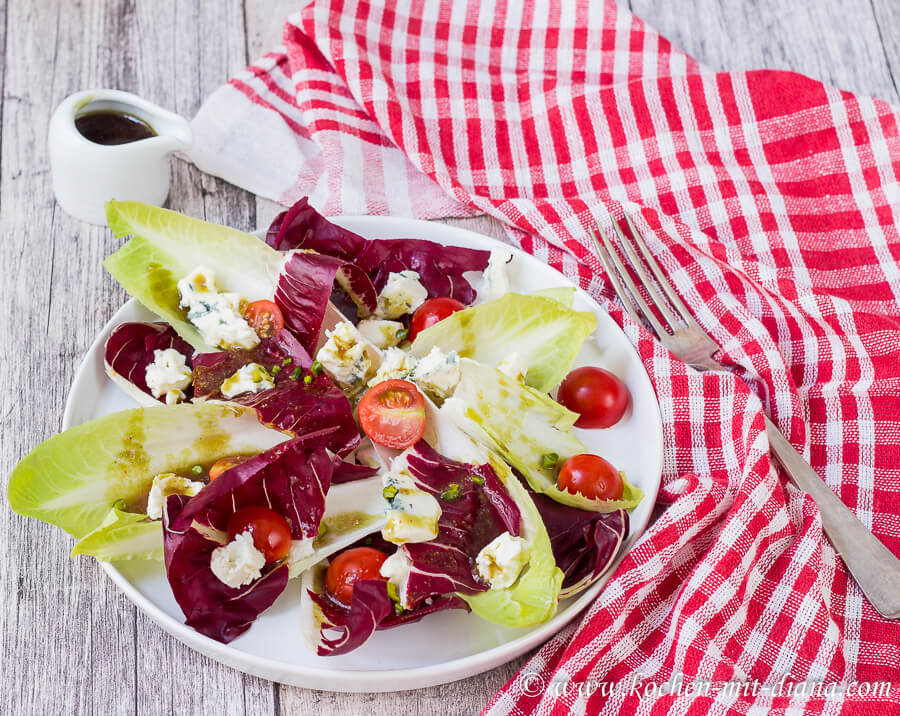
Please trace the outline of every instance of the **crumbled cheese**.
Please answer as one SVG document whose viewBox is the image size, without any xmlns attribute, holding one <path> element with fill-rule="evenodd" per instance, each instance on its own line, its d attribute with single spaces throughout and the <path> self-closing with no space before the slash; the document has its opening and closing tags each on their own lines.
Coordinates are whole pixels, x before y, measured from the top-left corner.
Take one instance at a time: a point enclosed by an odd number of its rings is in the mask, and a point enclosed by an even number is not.
<svg viewBox="0 0 900 716">
<path fill-rule="evenodd" d="M 378 298 L 378 303 L 375 315 L 379 318 L 393 319 L 415 311 L 427 298 L 427 291 L 420 281 L 418 272 L 410 270 L 399 271 L 388 274 L 388 279 Z"/>
<path fill-rule="evenodd" d="M 249 529 L 236 535 L 234 539 L 226 545 L 218 547 L 212 551 L 210 566 L 212 572 L 218 579 L 229 587 L 236 588 L 249 584 L 261 576 L 261 571 L 266 562 L 264 554 L 255 547 L 252 534 Z"/>
<path fill-rule="evenodd" d="M 216 285 L 214 272 L 200 265 L 178 282 L 177 286 L 181 297 L 180 306 L 187 309 L 187 318 L 195 326 L 206 343 L 222 348 L 238 348 L 251 349 L 258 345 L 261 339 L 243 317 L 242 313 L 248 301 L 238 293 L 219 292 Z"/>
<path fill-rule="evenodd" d="M 382 535 L 387 541 L 398 544 L 429 541 L 438 536 L 438 521 L 441 515 L 441 507 L 433 496 L 417 488 L 411 476 L 407 473 L 393 471 L 396 465 L 392 465 L 392 471 L 383 474 L 382 482 L 386 490 L 384 494 L 387 502 L 386 517 L 386 524 L 382 531 Z M 389 498 L 387 492 L 396 490 L 395 494 Z"/>
<path fill-rule="evenodd" d="M 174 494 L 181 494 L 193 497 L 206 485 L 202 482 L 194 481 L 172 473 L 163 473 L 155 476 L 149 493 L 146 512 L 147 516 L 153 520 L 161 519 L 163 506 L 167 497 Z"/>
<path fill-rule="evenodd" d="M 412 375 L 414 382 L 426 391 L 442 399 L 449 397 L 453 392 L 460 380 L 460 367 L 459 356 L 454 350 L 445 354 L 435 345 L 427 355 L 418 360 Z"/>
<path fill-rule="evenodd" d="M 529 560 L 526 541 L 522 538 L 513 536 L 508 532 L 504 532 L 496 537 L 481 550 L 476 558 L 476 568 L 480 577 L 489 584 L 491 589 L 503 589 L 509 587 L 514 583 Z"/>
<path fill-rule="evenodd" d="M 500 372 L 516 381 L 524 382 L 528 367 L 524 359 L 516 352 L 511 352 L 505 359 L 501 361 L 497 367 Z"/>
<path fill-rule="evenodd" d="M 186 366 L 186 357 L 174 348 L 154 350 L 154 361 L 147 366 L 145 373 L 146 383 L 154 398 L 159 398 L 165 394 L 166 404 L 176 404 L 185 398 L 185 391 L 192 382 L 192 370 Z"/>
<path fill-rule="evenodd" d="M 314 551 L 314 538 L 306 538 L 299 540 L 292 540 L 289 550 L 288 558 L 288 562 L 292 564 L 312 555 Z"/>
<path fill-rule="evenodd" d="M 345 321 L 338 324 L 330 331 L 326 331 L 327 341 L 318 351 L 316 358 L 330 377 L 342 388 L 355 390 L 363 386 L 372 371 L 372 362 L 367 344 L 352 323 Z"/>
<path fill-rule="evenodd" d="M 380 568 L 380 574 L 391 583 L 396 584 L 399 598 L 400 606 L 405 609 L 409 608 L 407 597 L 407 584 L 412 564 L 404 548 L 399 548 L 383 562 Z"/>
<path fill-rule="evenodd" d="M 398 379 L 408 379 L 414 371 L 417 363 L 417 359 L 408 353 L 398 348 L 389 348 L 383 355 L 382 362 L 377 371 L 368 384 L 370 387 L 385 380 Z"/>
<path fill-rule="evenodd" d="M 402 332 L 406 330 L 403 324 L 396 321 L 376 319 L 367 319 L 359 322 L 357 329 L 364 340 L 382 350 L 399 344 L 402 340 L 401 335 L 406 336 Z"/>
<path fill-rule="evenodd" d="M 274 387 L 274 380 L 271 374 L 260 364 L 252 362 L 243 366 L 232 375 L 224 380 L 220 389 L 222 396 L 229 399 L 244 393 L 257 393 Z"/>
<path fill-rule="evenodd" d="M 507 270 L 507 266 L 513 255 L 508 251 L 500 249 L 492 249 L 490 255 L 488 265 L 483 274 L 482 281 L 477 293 L 477 299 L 479 303 L 496 300 L 502 297 L 511 290 Z"/>
</svg>

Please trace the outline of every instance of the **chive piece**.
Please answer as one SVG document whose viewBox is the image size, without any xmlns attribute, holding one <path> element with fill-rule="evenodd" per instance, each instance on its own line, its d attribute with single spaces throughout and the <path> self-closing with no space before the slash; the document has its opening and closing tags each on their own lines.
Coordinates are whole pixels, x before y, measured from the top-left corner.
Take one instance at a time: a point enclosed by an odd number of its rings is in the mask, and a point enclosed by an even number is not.
<svg viewBox="0 0 900 716">
<path fill-rule="evenodd" d="M 292 358 L 286 358 L 282 363 L 281 365 L 285 367 L 289 366 L 293 361 Z"/>
<path fill-rule="evenodd" d="M 405 328 L 397 332 L 396 337 L 398 341 L 402 341 L 406 339 L 409 334 L 409 330 Z"/>
<path fill-rule="evenodd" d="M 395 602 L 393 606 L 394 606 L 394 610 L 395 614 L 399 615 L 403 613 L 404 609 L 403 608 L 399 602 Z"/>
<path fill-rule="evenodd" d="M 300 380 L 300 379 L 302 375 L 302 367 L 301 369 L 299 366 L 294 368 L 292 372 L 291 376 L 295 381 Z"/>
<path fill-rule="evenodd" d="M 399 490 L 395 485 L 388 485 L 383 488 L 382 495 L 385 500 L 390 501 L 398 494 Z"/>
<path fill-rule="evenodd" d="M 313 378 L 311 375 L 307 375 L 303 377 L 303 383 L 307 385 L 311 384 L 313 382 Z"/>
<path fill-rule="evenodd" d="M 474 474 L 469 476 L 471 482 L 477 485 L 483 485 L 485 482 L 485 478 L 479 475 Z"/>
<path fill-rule="evenodd" d="M 277 376 L 280 371 L 281 371 L 282 367 L 281 365 L 277 365 L 272 366 L 270 372 L 272 376 Z"/>
<path fill-rule="evenodd" d="M 387 593 L 392 602 L 399 604 L 400 599 L 398 589 L 396 583 L 388 582 L 386 586 L 387 588 Z"/>
<path fill-rule="evenodd" d="M 323 366 L 318 360 L 314 360 L 310 368 L 310 372 L 314 375 L 317 376 L 321 374 L 323 370 Z"/>
<path fill-rule="evenodd" d="M 541 460 L 541 466 L 546 469 L 550 469 L 554 468 L 557 464 L 559 460 L 559 456 L 556 452 L 553 452 L 542 455 Z"/>
<path fill-rule="evenodd" d="M 191 468 L 191 472 L 196 475 L 199 475 L 203 473 L 203 467 L 199 465 L 195 465 Z"/>
<path fill-rule="evenodd" d="M 440 498 L 446 501 L 454 501 L 460 498 L 460 487 L 458 483 L 450 483 L 445 490 L 440 493 Z"/>
</svg>

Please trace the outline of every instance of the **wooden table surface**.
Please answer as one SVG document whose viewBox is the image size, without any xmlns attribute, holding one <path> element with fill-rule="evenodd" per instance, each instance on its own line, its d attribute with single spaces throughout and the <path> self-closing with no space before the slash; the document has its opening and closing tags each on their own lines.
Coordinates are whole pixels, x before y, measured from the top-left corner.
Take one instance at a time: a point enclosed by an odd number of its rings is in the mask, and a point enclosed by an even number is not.
<svg viewBox="0 0 900 716">
<path fill-rule="evenodd" d="M 74 370 L 93 338 L 126 296 L 101 269 L 101 260 L 115 248 L 108 231 L 75 221 L 54 205 L 45 139 L 50 112 L 68 93 L 94 86 L 130 90 L 188 117 L 194 115 L 204 97 L 253 58 L 279 42 L 283 19 L 303 3 L 284 0 L 0 0 L 0 142 L 0 428 L 0 474 L 5 475 L 31 447 L 59 430 L 63 407 Z M 186 648 L 139 612 L 88 558 L 69 559 L 72 540 L 60 530 L 10 513 L 4 488 L 0 497 L 0 713 L 277 714 L 476 714 L 517 669 L 524 659 L 457 683 L 398 694 L 335 694 L 279 685 L 232 670 Z M 628 6 L 678 45 L 713 69 L 745 69 L 764 66 L 796 70 L 850 90 L 900 103 L 896 78 L 900 75 L 900 4 L 895 0 L 632 0 Z M 245 229 L 267 224 L 278 208 L 180 161 L 174 163 L 169 205 L 179 211 Z M 475 219 L 474 228 L 495 234 L 490 221 Z"/>
</svg>

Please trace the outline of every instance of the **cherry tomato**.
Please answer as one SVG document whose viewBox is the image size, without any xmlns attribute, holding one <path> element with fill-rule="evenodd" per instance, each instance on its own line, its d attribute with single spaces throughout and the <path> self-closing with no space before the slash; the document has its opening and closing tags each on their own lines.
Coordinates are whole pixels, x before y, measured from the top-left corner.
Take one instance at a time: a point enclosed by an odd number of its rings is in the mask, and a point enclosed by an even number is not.
<svg viewBox="0 0 900 716">
<path fill-rule="evenodd" d="M 424 398 L 415 385 L 405 380 L 393 379 L 376 384 L 365 393 L 358 406 L 358 414 L 361 427 L 368 437 L 377 444 L 396 449 L 404 449 L 416 443 L 422 436 L 426 427 L 425 404 Z"/>
<path fill-rule="evenodd" d="M 228 523 L 227 530 L 230 541 L 237 535 L 249 530 L 253 537 L 254 547 L 264 553 L 267 563 L 282 559 L 287 556 L 291 543 L 291 535 L 289 526 L 284 517 L 277 512 L 269 508 L 261 506 L 251 506 L 240 509 L 233 514 Z"/>
<path fill-rule="evenodd" d="M 624 383 L 611 372 L 595 367 L 581 367 L 570 372 L 559 386 L 557 401 L 571 411 L 581 414 L 575 424 L 579 428 L 607 428 L 619 421 L 625 412 L 629 398 L 628 390 Z"/>
<path fill-rule="evenodd" d="M 244 318 L 260 337 L 270 337 L 280 332 L 284 327 L 284 320 L 282 312 L 273 301 L 265 300 L 258 300 L 250 303 L 244 311 Z"/>
<path fill-rule="evenodd" d="M 450 297 L 436 297 L 425 301 L 414 313 L 409 330 L 409 340 L 414 341 L 418 333 L 446 318 L 453 313 L 466 308 L 464 304 Z"/>
<path fill-rule="evenodd" d="M 248 460 L 250 456 L 231 456 L 217 460 L 210 469 L 209 474 L 210 483 L 217 478 L 224 472 Z"/>
<path fill-rule="evenodd" d="M 354 584 L 359 580 L 385 579 L 380 573 L 380 568 L 388 556 L 382 552 L 370 547 L 357 547 L 346 550 L 334 557 L 328 567 L 325 578 L 326 590 L 337 601 L 349 606 L 351 602 Z"/>
<path fill-rule="evenodd" d="M 588 498 L 604 500 L 621 499 L 623 492 L 623 484 L 621 476 L 614 466 L 602 457 L 589 454 L 580 454 L 569 458 L 563 465 L 558 476 L 558 482 L 560 489 L 573 493 L 579 493 Z"/>
</svg>

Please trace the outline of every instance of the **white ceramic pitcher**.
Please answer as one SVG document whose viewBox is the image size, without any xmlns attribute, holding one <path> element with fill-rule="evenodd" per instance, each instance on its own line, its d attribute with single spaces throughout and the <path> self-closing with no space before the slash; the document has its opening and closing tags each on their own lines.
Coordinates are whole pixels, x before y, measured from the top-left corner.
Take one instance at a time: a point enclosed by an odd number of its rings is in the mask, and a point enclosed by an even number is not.
<svg viewBox="0 0 900 716">
<path fill-rule="evenodd" d="M 48 141 L 53 187 L 57 200 L 64 211 L 82 220 L 99 225 L 106 225 L 104 205 L 109 199 L 134 200 L 158 206 L 166 202 L 169 186 L 169 154 L 174 151 L 186 151 L 192 145 L 192 130 L 187 120 L 131 93 L 106 88 L 79 92 L 69 96 L 58 106 L 50 120 Z M 91 141 L 81 134 L 75 124 L 77 118 L 87 114 L 110 111 L 133 116 L 147 124 L 157 135 L 120 144 L 102 144 Z"/>
</svg>

